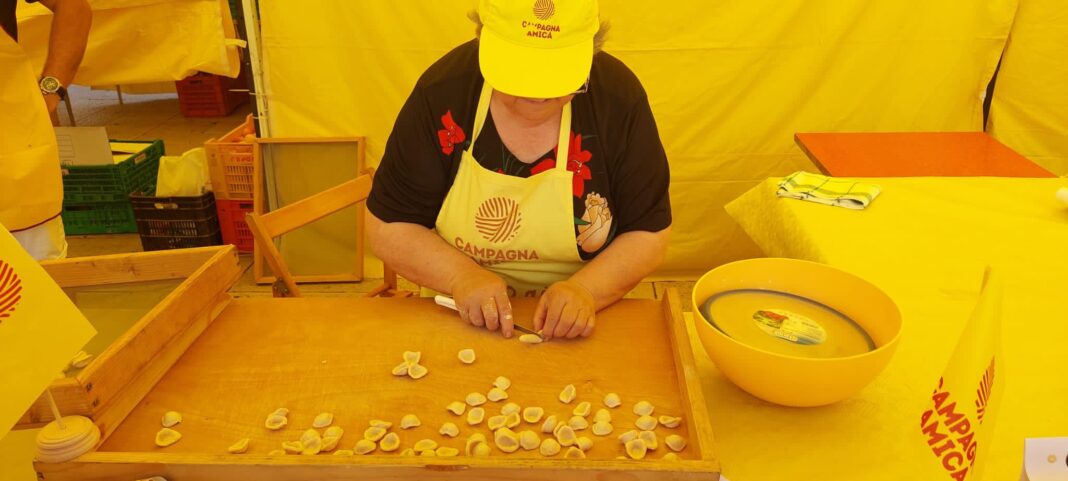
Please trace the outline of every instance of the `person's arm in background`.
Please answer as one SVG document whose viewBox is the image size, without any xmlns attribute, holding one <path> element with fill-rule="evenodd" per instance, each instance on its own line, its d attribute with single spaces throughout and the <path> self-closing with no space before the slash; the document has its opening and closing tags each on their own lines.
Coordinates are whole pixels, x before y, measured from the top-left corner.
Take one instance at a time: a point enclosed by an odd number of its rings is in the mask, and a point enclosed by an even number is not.
<svg viewBox="0 0 1068 481">
<path fill-rule="evenodd" d="M 84 53 L 92 20 L 92 12 L 87 0 L 37 0 L 53 12 L 49 45 L 46 61 L 41 76 L 53 76 L 65 87 L 69 87 L 76 73 Z M 58 95 L 44 95 L 50 114 L 54 114 L 60 99 Z"/>
</svg>

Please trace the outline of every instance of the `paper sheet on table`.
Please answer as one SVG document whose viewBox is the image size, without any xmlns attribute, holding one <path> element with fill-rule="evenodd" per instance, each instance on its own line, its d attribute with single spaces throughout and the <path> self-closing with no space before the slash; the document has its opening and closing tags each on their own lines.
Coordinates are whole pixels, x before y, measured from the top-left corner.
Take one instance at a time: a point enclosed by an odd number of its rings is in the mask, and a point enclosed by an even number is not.
<svg viewBox="0 0 1068 481">
<path fill-rule="evenodd" d="M 1020 481 L 1062 481 L 1068 479 L 1068 436 L 1058 438 L 1034 438 L 1025 440 L 1024 466 Z"/>
<path fill-rule="evenodd" d="M 73 357 L 96 332 L 89 322 L 48 274 L 22 247 L 8 231 L 0 225 L 0 374 L 0 385 L 4 385 L 4 393 L 0 398 L 0 439 L 4 436 L 66 366 Z"/>
</svg>

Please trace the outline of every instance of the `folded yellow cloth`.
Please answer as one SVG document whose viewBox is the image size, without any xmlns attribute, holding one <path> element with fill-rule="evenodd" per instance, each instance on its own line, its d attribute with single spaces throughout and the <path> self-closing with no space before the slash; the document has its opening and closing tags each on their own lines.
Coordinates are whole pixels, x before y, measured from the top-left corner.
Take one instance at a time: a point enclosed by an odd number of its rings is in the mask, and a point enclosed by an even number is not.
<svg viewBox="0 0 1068 481">
<path fill-rule="evenodd" d="M 835 178 L 827 176 L 799 171 L 784 178 L 779 184 L 777 196 L 791 198 L 859 210 L 867 207 L 882 191 L 879 185 Z"/>
</svg>

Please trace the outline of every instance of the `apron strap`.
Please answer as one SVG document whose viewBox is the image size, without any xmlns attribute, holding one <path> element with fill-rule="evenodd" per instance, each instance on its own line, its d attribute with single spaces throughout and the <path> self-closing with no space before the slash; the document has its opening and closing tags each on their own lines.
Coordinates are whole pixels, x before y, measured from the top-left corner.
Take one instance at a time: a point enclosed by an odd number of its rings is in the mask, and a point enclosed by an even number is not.
<svg viewBox="0 0 1068 481">
<path fill-rule="evenodd" d="M 488 113 L 493 89 L 488 83 L 484 81 L 476 111 L 476 116 L 474 122 L 473 133 L 470 144 L 472 149 L 483 127 Z"/>
<path fill-rule="evenodd" d="M 567 167 L 570 141 L 570 134 L 572 115 L 572 108 L 570 100 L 563 108 L 561 119 L 557 150 L 557 160 L 555 168 L 557 170 L 566 171 Z M 489 109 L 493 89 L 488 83 L 484 81 L 476 111 L 476 115 L 474 121 L 473 132 L 470 145 L 472 149 L 484 125 Z"/>
<path fill-rule="evenodd" d="M 563 108 L 561 119 L 559 136 L 558 140 L 557 159 L 555 169 L 561 171 L 567 171 L 570 140 L 570 134 L 572 115 L 571 101 L 569 101 Z"/>
</svg>

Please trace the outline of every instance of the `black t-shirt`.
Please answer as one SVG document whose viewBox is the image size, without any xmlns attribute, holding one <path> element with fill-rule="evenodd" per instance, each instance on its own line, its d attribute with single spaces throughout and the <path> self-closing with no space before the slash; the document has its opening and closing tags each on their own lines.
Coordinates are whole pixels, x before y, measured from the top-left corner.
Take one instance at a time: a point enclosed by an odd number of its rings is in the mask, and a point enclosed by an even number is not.
<svg viewBox="0 0 1068 481">
<path fill-rule="evenodd" d="M 0 26 L 14 40 L 18 41 L 18 28 L 16 16 L 16 9 L 18 0 L 0 0 Z M 30 4 L 38 0 L 25 0 Z"/>
<path fill-rule="evenodd" d="M 588 91 L 573 98 L 568 167 L 572 172 L 576 246 L 581 257 L 588 260 L 604 249 L 615 236 L 630 231 L 659 231 L 672 224 L 668 194 L 669 172 L 667 161 L 644 89 L 634 74 L 621 61 L 602 51 L 594 57 Z M 383 221 L 417 223 L 432 229 L 441 207 L 457 173 L 463 150 L 468 149 L 483 81 L 479 67 L 477 39 L 461 45 L 437 61 L 422 75 L 398 116 L 390 136 L 368 200 L 368 209 Z M 555 148 L 531 164 L 522 163 L 503 146 L 490 113 L 471 153 L 484 168 L 506 175 L 526 177 L 554 168 L 556 156 Z"/>
</svg>

